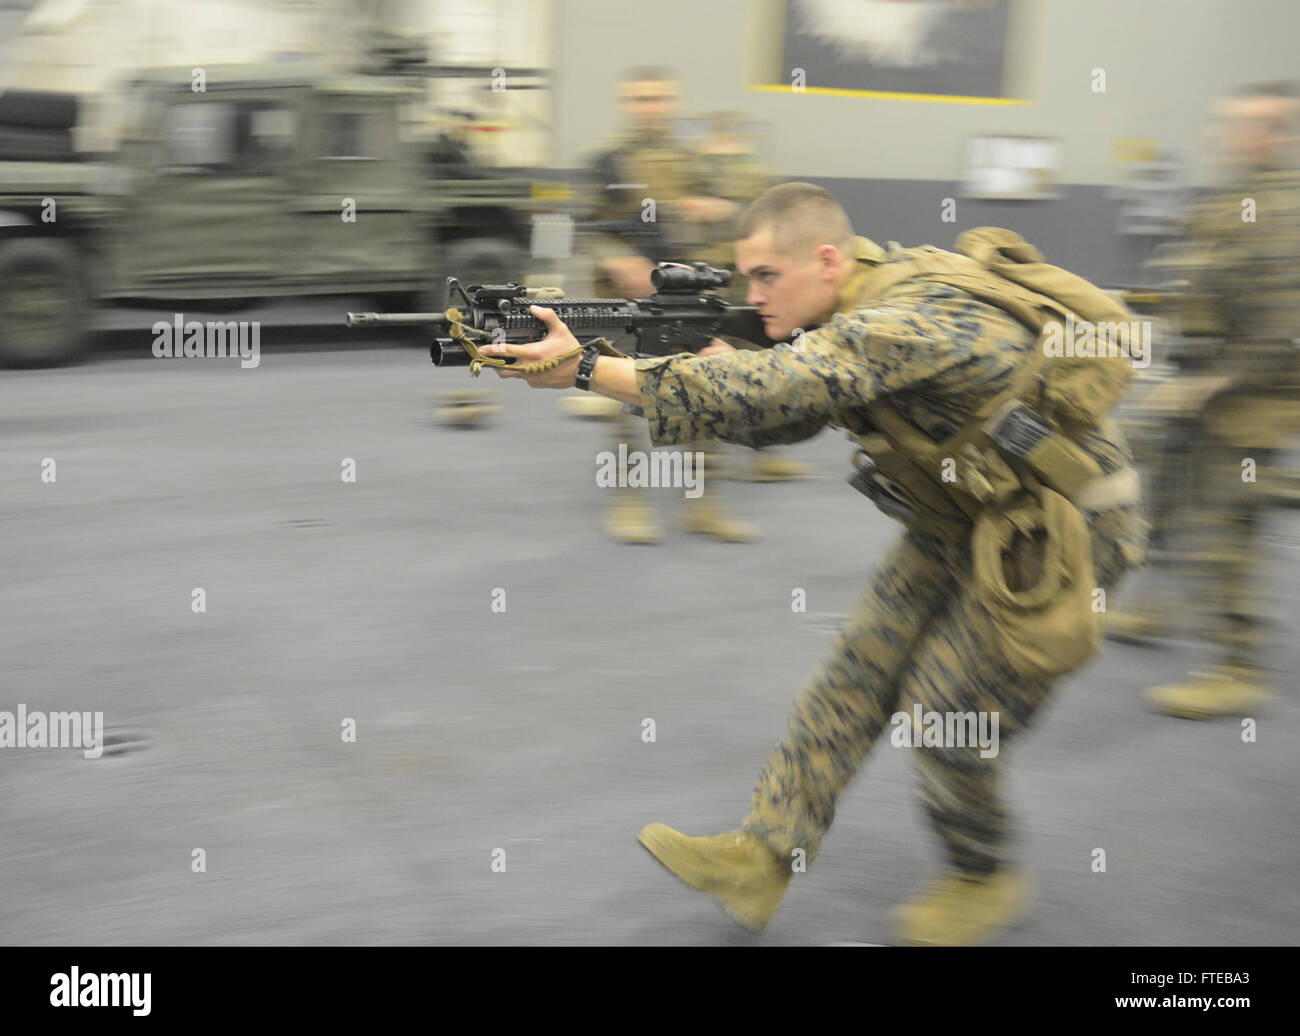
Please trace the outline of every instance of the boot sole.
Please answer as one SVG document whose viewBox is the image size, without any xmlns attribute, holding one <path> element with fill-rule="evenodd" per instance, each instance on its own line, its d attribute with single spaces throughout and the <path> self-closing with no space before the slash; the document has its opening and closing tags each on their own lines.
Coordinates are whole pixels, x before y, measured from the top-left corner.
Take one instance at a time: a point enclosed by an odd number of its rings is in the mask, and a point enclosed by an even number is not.
<svg viewBox="0 0 1300 1036">
<path fill-rule="evenodd" d="M 603 525 L 606 534 L 612 541 L 634 545 L 646 545 L 658 543 L 662 540 L 663 530 L 657 525 L 642 525 L 639 529 L 634 526 L 620 526 L 616 518 L 607 518 Z"/>
<path fill-rule="evenodd" d="M 607 530 L 606 531 L 610 539 L 620 543 L 634 545 L 651 545 L 660 542 L 661 534 L 654 533 L 629 534 Z"/>
<path fill-rule="evenodd" d="M 731 535 L 720 533 L 712 529 L 694 527 L 683 522 L 679 527 L 681 531 L 689 534 L 707 537 L 720 542 L 733 543 L 745 543 L 756 542 L 760 538 L 757 532 L 738 535 Z"/>
<path fill-rule="evenodd" d="M 1236 710 L 1203 710 L 1166 706 L 1158 703 L 1148 702 L 1148 706 L 1156 713 L 1176 718 L 1199 721 L 1204 720 L 1247 717 L 1260 705 L 1264 704 L 1267 699 L 1247 704 Z"/>
</svg>

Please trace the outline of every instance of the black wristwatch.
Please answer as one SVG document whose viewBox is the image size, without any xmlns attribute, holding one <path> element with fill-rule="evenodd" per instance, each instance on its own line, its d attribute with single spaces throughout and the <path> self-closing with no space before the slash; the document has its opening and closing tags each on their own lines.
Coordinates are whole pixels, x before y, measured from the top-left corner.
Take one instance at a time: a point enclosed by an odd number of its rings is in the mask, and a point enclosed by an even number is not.
<svg viewBox="0 0 1300 1036">
<path fill-rule="evenodd" d="M 597 358 L 601 355 L 600 348 L 596 343 L 590 343 L 584 347 L 581 359 L 575 377 L 575 387 L 584 390 L 590 390 L 590 384 Z"/>
</svg>

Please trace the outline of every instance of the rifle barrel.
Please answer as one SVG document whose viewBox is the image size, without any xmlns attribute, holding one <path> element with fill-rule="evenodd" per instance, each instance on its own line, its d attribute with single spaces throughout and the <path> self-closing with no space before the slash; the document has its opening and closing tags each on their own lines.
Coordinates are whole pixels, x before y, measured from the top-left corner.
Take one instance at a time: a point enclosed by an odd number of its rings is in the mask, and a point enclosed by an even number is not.
<svg viewBox="0 0 1300 1036">
<path fill-rule="evenodd" d="M 349 312 L 346 316 L 346 327 L 362 327 L 384 325 L 412 325 L 443 324 L 448 323 L 444 312 L 419 313 L 395 313 Z"/>
</svg>

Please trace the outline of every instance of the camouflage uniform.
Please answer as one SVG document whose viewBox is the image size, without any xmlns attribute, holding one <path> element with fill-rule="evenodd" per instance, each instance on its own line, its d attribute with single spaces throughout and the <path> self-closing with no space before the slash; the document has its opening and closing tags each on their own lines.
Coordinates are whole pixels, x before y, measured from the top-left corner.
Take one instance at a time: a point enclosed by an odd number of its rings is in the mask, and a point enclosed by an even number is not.
<svg viewBox="0 0 1300 1036">
<path fill-rule="evenodd" d="M 597 265 L 593 288 L 596 297 L 613 297 L 619 294 L 613 282 L 599 270 L 601 259 L 639 255 L 654 261 L 693 260 L 706 250 L 706 229 L 674 217 L 670 204 L 686 197 L 710 195 L 707 173 L 697 154 L 665 137 L 640 137 L 625 135 L 597 153 L 589 163 L 587 218 L 600 224 L 597 233 L 585 235 L 585 249 Z M 703 495 L 687 502 L 686 529 L 740 541 L 754 538 L 756 530 L 727 516 L 721 509 L 716 486 L 712 486 L 718 462 L 716 442 L 689 440 L 671 444 L 702 457 Z M 648 542 L 658 537 L 644 491 L 620 488 L 607 519 L 607 526 L 614 537 L 633 542 Z M 621 441 L 632 451 L 645 442 L 644 424 L 624 409 L 610 413 L 616 433 L 609 447 L 616 451 Z M 644 220 L 646 198 L 654 201 L 654 220 Z"/>
<path fill-rule="evenodd" d="M 1180 556 L 1193 582 L 1199 630 L 1216 645 L 1224 672 L 1235 673 L 1237 682 L 1257 676 L 1267 617 L 1257 595 L 1260 557 L 1255 539 L 1268 501 L 1264 483 L 1243 480 L 1243 460 L 1253 460 L 1258 478 L 1268 469 L 1289 437 L 1300 433 L 1300 355 L 1292 341 L 1300 334 L 1300 177 L 1276 170 L 1259 170 L 1233 189 L 1216 193 L 1193 207 L 1187 230 L 1200 258 L 1178 316 L 1186 333 L 1216 335 L 1221 345 L 1199 361 L 1208 383 L 1222 386 L 1180 423 L 1185 430 L 1157 460 L 1156 481 L 1164 487 L 1166 510 L 1176 516 L 1169 530 L 1186 538 L 1189 551 Z M 1170 601 L 1168 594 L 1139 602 L 1125 624 L 1138 635 L 1163 630 Z M 1186 686 L 1153 691 L 1157 706 L 1188 716 Z M 1254 200 L 1256 221 L 1243 221 L 1243 200 Z M 1210 393 L 1188 377 L 1189 394 L 1203 397 Z"/>
<path fill-rule="evenodd" d="M 589 160 L 585 202 L 586 218 L 599 224 L 597 232 L 584 234 L 584 249 L 594 262 L 617 256 L 643 256 L 655 262 L 688 258 L 705 247 L 702 233 L 685 221 L 675 219 L 669 206 L 684 197 L 708 195 L 706 174 L 695 153 L 666 137 L 644 138 L 624 134 L 601 149 Z M 615 287 L 597 268 L 593 292 L 600 297 L 616 297 Z M 645 199 L 655 202 L 654 218 L 646 221 Z"/>
<path fill-rule="evenodd" d="M 1200 499 L 1188 512 L 1200 601 L 1206 606 L 1205 632 L 1220 647 L 1226 664 L 1257 669 L 1266 618 L 1256 595 L 1259 555 L 1255 541 L 1265 504 L 1262 484 L 1243 481 L 1243 459 L 1252 459 L 1261 475 L 1290 437 L 1300 431 L 1300 355 L 1292 341 L 1300 335 L 1300 178 L 1290 173 L 1263 171 L 1253 174 L 1235 191 L 1224 193 L 1198 206 L 1189 232 L 1207 245 L 1211 261 L 1192 284 L 1189 295 L 1216 310 L 1225 336 L 1223 352 L 1212 360 L 1213 374 L 1232 379 L 1228 388 L 1210 401 L 1200 419 L 1200 449 L 1194 453 L 1190 487 Z M 1243 222 L 1243 202 L 1247 197 L 1255 200 L 1256 222 Z"/>
<path fill-rule="evenodd" d="M 709 435 L 752 446 L 800 441 L 828 425 L 861 435 L 873 430 L 863 404 L 887 396 L 907 419 L 936 441 L 952 434 L 979 404 L 1007 387 L 1036 343 L 1035 335 L 1009 315 L 945 284 L 910 281 L 860 304 L 857 279 L 842 293 L 834 319 L 795 345 L 715 357 L 674 357 L 637 360 L 637 380 L 654 441 Z M 789 721 L 788 734 L 762 767 L 743 829 L 786 862 L 796 848 L 813 858 L 834 815 L 835 801 L 897 711 L 909 712 L 917 701 L 927 710 L 999 712 L 1000 738 L 1022 731 L 1055 682 L 1018 677 L 980 638 L 974 621 L 969 540 L 947 540 L 910 531 L 889 552 L 827 661 L 801 692 Z M 988 875 L 1002 867 L 1008 852 L 1009 814 L 999 792 L 1000 757 L 981 758 L 978 748 L 924 748 L 914 756 L 921 796 L 954 868 L 961 874 Z M 1085 515 L 1091 532 L 1097 584 L 1108 589 L 1144 556 L 1146 527 L 1139 506 L 1131 504 Z M 1113 422 L 1105 421 L 1078 441 L 1106 474 L 1131 466 L 1129 450 Z M 859 238 L 861 264 L 906 260 L 913 252 L 891 244 L 888 252 Z"/>
<path fill-rule="evenodd" d="M 704 229 L 706 241 L 697 258 L 712 265 L 732 270 L 733 281 L 722 294 L 734 304 L 744 304 L 747 293 L 747 279 L 735 269 L 734 244 L 737 238 L 740 215 L 746 207 L 778 182 L 772 170 L 750 153 L 704 153 L 700 155 L 708 180 L 708 194 L 734 203 L 739 208 L 732 217 L 709 224 Z"/>
</svg>

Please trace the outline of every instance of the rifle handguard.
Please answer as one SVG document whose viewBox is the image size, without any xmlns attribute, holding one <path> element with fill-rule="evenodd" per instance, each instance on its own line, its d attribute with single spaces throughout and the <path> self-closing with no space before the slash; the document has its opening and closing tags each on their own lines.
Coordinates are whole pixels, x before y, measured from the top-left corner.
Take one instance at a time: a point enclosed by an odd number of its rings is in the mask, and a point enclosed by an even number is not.
<svg viewBox="0 0 1300 1036">
<path fill-rule="evenodd" d="M 595 344 L 599 347 L 601 354 L 621 358 L 630 358 L 626 354 L 614 347 L 603 337 L 594 339 L 591 343 L 581 343 L 576 347 L 558 356 L 528 364 L 518 364 L 509 358 L 484 356 L 470 338 L 471 334 L 478 339 L 491 338 L 488 333 L 472 327 L 467 327 L 461 322 L 463 314 L 457 308 L 449 308 L 445 314 L 450 323 L 447 335 L 461 345 L 470 357 L 469 369 L 472 377 L 478 377 L 483 367 L 508 368 L 525 376 L 539 374 L 557 367 L 568 360 L 580 355 L 587 344 Z"/>
</svg>

